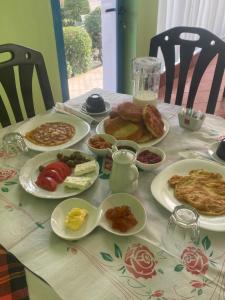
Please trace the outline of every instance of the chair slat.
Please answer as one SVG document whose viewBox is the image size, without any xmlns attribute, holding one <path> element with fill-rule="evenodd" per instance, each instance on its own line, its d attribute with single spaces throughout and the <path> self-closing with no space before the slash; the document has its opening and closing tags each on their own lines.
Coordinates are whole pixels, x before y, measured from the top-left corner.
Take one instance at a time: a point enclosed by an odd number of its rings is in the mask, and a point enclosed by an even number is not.
<svg viewBox="0 0 225 300">
<path fill-rule="evenodd" d="M 29 64 L 31 65 L 20 65 L 19 68 L 20 83 L 21 87 L 21 91 L 23 96 L 24 104 L 26 111 L 27 115 L 29 118 L 35 115 L 33 99 L 32 87 L 32 83 L 34 66 L 34 65 Z"/>
<path fill-rule="evenodd" d="M 22 112 L 20 106 L 18 95 L 17 91 L 16 84 L 14 69 L 9 67 L 7 67 L 5 68 L 0 70 L 0 80 L 10 103 L 11 108 L 14 114 L 16 121 L 19 122 L 23 120 L 23 117 Z"/>
<path fill-rule="evenodd" d="M 194 46 L 188 47 L 184 46 L 186 45 L 181 45 L 180 48 L 180 64 L 179 77 L 177 91 L 176 99 L 175 104 L 177 105 L 181 105 L 182 103 L 185 87 L 187 79 L 187 77 L 191 62 L 195 48 Z"/>
</svg>

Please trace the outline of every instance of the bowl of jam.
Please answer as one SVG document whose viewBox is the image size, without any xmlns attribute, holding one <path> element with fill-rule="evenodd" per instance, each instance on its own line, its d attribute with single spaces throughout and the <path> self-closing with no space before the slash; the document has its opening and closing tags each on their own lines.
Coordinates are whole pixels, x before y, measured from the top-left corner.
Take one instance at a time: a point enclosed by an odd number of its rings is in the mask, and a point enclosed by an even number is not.
<svg viewBox="0 0 225 300">
<path fill-rule="evenodd" d="M 158 167 L 164 162 L 166 158 L 166 154 L 165 153 L 162 149 L 155 147 L 143 147 L 137 151 L 136 165 L 141 169 L 145 171 L 150 171 Z"/>
</svg>

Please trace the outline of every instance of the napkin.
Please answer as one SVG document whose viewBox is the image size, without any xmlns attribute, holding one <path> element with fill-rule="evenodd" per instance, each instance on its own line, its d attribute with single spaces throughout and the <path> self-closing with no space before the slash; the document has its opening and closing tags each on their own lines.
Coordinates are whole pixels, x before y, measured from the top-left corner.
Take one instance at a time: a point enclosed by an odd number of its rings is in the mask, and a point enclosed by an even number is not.
<svg viewBox="0 0 225 300">
<path fill-rule="evenodd" d="M 92 117 L 84 113 L 83 113 L 78 109 L 73 108 L 63 103 L 56 103 L 55 106 L 55 110 L 58 112 L 69 114 L 71 114 L 75 115 L 80 118 L 84 120 L 90 124 L 94 123 L 98 123 L 98 121 Z"/>
</svg>

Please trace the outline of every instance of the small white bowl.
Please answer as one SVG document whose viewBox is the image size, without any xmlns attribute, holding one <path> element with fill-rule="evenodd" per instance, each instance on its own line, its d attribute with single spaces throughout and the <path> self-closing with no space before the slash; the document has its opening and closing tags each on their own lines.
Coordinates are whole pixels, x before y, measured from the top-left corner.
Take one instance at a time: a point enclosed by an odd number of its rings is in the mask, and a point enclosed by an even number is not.
<svg viewBox="0 0 225 300">
<path fill-rule="evenodd" d="M 87 145 L 90 151 L 91 151 L 98 156 L 104 156 L 111 153 L 111 152 L 110 148 L 99 149 L 94 147 L 91 145 L 90 144 L 90 139 L 97 137 L 102 137 L 105 141 L 110 142 L 113 146 L 116 142 L 116 140 L 112 135 L 108 134 L 96 134 L 92 136 L 88 139 Z"/>
<path fill-rule="evenodd" d="M 162 149 L 155 147 L 143 147 L 137 151 L 137 155 L 136 164 L 139 168 L 145 171 L 150 171 L 158 167 L 164 162 L 166 158 L 166 154 L 165 153 Z M 144 151 L 146 150 L 150 150 L 149 151 L 158 155 L 161 157 L 161 161 L 156 163 L 144 163 L 139 161 L 138 159 L 138 155 Z"/>
<path fill-rule="evenodd" d="M 117 140 L 115 145 L 116 145 L 119 150 L 122 149 L 126 149 L 132 151 L 136 153 L 140 148 L 138 144 L 136 142 L 129 140 Z"/>
<path fill-rule="evenodd" d="M 136 234 L 141 231 L 144 227 L 145 226 L 147 217 L 145 209 L 139 200 L 134 196 L 130 194 L 126 193 L 114 193 L 116 194 L 112 194 L 103 200 L 102 204 L 100 205 L 99 209 L 101 212 L 101 217 L 99 225 L 106 230 L 114 234 L 121 236 L 128 236 Z M 137 220 L 137 224 L 126 232 L 122 232 L 118 230 L 112 228 L 111 223 L 106 217 L 105 214 L 108 209 L 120 206 L 124 206 L 122 205 L 126 205 L 130 207 L 131 211 L 136 219 Z"/>
</svg>

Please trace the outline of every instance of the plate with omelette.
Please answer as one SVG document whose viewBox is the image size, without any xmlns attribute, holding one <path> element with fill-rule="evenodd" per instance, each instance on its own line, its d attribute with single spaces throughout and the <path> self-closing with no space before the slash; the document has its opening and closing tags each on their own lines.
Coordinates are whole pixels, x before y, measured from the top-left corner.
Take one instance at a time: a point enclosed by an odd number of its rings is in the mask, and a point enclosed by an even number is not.
<svg viewBox="0 0 225 300">
<path fill-rule="evenodd" d="M 118 140 L 131 140 L 136 142 L 141 146 L 150 146 L 154 145 L 158 143 L 165 138 L 169 131 L 169 124 L 167 120 L 162 117 L 158 109 L 154 106 L 149 104 L 144 107 L 139 106 L 131 102 L 124 102 L 113 108 L 110 113 L 109 116 L 101 121 L 96 128 L 96 133 L 105 133 L 109 134 L 113 136 Z"/>
<path fill-rule="evenodd" d="M 42 152 L 49 151 L 58 150 L 69 147 L 77 143 L 82 139 L 89 133 L 90 129 L 90 125 L 83 120 L 75 116 L 63 114 L 53 112 L 47 114 L 35 116 L 35 117 L 22 124 L 17 130 L 24 138 L 26 144 L 28 148 L 34 150 Z"/>
<path fill-rule="evenodd" d="M 225 231 L 225 167 L 215 162 L 199 159 L 186 159 L 174 163 L 170 165 L 158 174 L 153 180 L 151 186 L 151 190 L 154 197 L 159 203 L 171 212 L 174 210 L 175 206 L 183 204 L 194 207 L 199 212 L 199 226 L 206 229 L 214 231 Z"/>
</svg>

